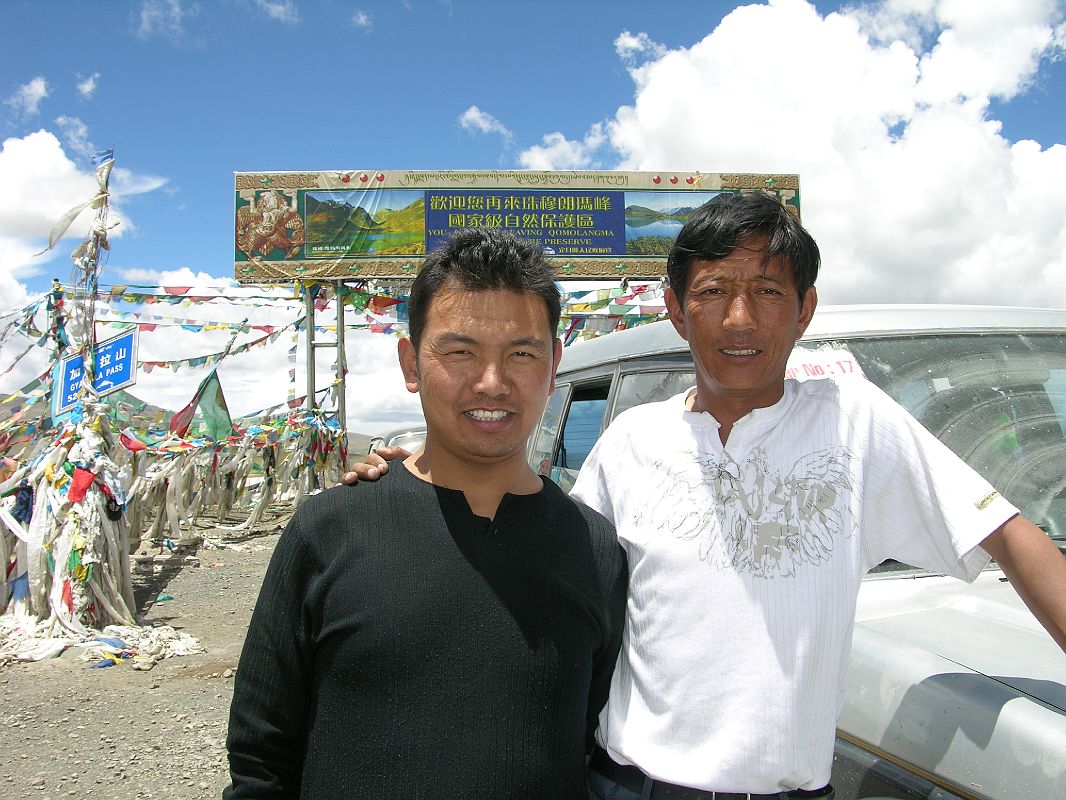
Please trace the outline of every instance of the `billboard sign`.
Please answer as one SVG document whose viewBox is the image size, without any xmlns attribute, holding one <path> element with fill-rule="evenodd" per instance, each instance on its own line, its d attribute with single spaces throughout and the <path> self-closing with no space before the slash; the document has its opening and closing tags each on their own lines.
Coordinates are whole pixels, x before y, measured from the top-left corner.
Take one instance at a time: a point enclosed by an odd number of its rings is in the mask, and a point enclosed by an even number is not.
<svg viewBox="0 0 1066 800">
<path fill-rule="evenodd" d="M 97 343 L 94 352 L 94 374 L 93 387 L 99 396 L 103 396 L 136 383 L 137 375 L 136 362 L 137 340 L 137 328 L 133 328 L 105 341 Z M 84 371 L 84 357 L 81 353 L 61 359 L 57 397 L 53 415 L 62 414 L 74 407 L 79 397 Z"/>
<path fill-rule="evenodd" d="M 665 274 L 666 257 L 676 234 L 694 209 L 722 192 L 761 191 L 772 194 L 799 216 L 799 180 L 797 175 L 716 174 L 659 172 L 433 171 L 356 171 L 345 172 L 271 173 L 236 173 L 235 178 L 235 276 L 242 282 L 413 277 L 426 253 L 432 251 L 457 230 L 489 227 L 538 240 L 561 277 L 658 277 Z"/>
</svg>

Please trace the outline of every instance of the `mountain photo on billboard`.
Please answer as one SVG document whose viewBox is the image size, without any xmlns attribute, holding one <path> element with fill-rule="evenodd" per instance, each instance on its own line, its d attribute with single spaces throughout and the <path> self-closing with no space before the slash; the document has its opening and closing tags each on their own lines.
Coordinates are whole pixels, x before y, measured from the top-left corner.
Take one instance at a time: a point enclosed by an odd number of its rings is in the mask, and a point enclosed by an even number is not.
<svg viewBox="0 0 1066 800">
<path fill-rule="evenodd" d="M 667 255 L 678 233 L 691 214 L 700 206 L 714 197 L 719 192 L 685 191 L 647 191 L 643 192 L 625 192 L 625 223 L 626 255 Z"/>
<path fill-rule="evenodd" d="M 425 205 L 423 191 L 387 190 L 308 191 L 305 195 L 307 253 L 313 257 L 405 255 L 420 255 L 425 253 Z"/>
</svg>

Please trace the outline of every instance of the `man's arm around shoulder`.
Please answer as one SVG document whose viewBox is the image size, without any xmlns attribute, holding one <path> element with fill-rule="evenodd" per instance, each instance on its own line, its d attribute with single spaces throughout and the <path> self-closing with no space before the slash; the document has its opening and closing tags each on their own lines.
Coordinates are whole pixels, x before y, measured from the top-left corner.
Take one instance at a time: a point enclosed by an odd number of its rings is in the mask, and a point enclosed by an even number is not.
<svg viewBox="0 0 1066 800">
<path fill-rule="evenodd" d="M 390 446 L 377 449 L 368 453 L 363 462 L 354 464 L 351 470 L 342 475 L 342 485 L 355 485 L 361 480 L 376 481 L 389 470 L 388 460 L 407 458 L 412 453 L 398 446 Z"/>
</svg>

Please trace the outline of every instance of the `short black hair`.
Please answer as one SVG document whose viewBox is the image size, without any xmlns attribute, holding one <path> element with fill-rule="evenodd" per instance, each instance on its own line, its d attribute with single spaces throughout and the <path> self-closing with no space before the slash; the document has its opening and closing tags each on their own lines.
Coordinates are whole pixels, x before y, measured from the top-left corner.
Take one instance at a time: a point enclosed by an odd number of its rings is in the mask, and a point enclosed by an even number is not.
<svg viewBox="0 0 1066 800">
<path fill-rule="evenodd" d="M 667 269 L 669 284 L 679 302 L 683 302 L 689 268 L 694 260 L 714 261 L 726 257 L 738 247 L 757 240 L 766 242 L 764 256 L 766 260 L 782 254 L 791 266 L 801 304 L 809 289 L 814 286 L 820 265 L 820 254 L 816 242 L 800 223 L 796 214 L 772 196 L 760 191 L 746 193 L 730 193 L 717 196 L 697 209 L 681 229 L 668 256 Z"/>
<path fill-rule="evenodd" d="M 479 228 L 458 231 L 442 246 L 427 256 L 412 285 L 407 304 L 409 338 L 417 351 L 431 301 L 445 284 L 462 291 L 508 290 L 539 295 L 545 303 L 551 334 L 555 338 L 561 313 L 561 297 L 552 271 L 538 242 L 492 229 Z"/>
</svg>

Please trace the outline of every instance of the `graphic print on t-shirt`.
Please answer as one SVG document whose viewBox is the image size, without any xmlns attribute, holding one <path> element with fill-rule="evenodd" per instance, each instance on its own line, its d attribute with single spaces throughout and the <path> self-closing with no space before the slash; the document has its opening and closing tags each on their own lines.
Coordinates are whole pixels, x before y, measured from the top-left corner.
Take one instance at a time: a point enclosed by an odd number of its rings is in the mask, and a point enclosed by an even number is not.
<svg viewBox="0 0 1066 800">
<path fill-rule="evenodd" d="M 698 480 L 684 461 L 656 464 L 655 474 L 661 478 L 657 489 L 650 494 L 657 500 L 636 514 L 635 524 L 682 539 L 699 541 L 699 557 L 716 568 L 731 568 L 761 578 L 793 576 L 800 565 L 821 563 L 830 557 L 837 537 L 852 535 L 849 505 L 853 487 L 850 466 L 853 455 L 845 447 L 826 448 L 801 458 L 789 469 L 781 472 L 772 467 L 763 448 L 756 448 L 741 465 L 722 455 L 721 461 L 705 456 L 695 456 L 701 473 Z"/>
</svg>

